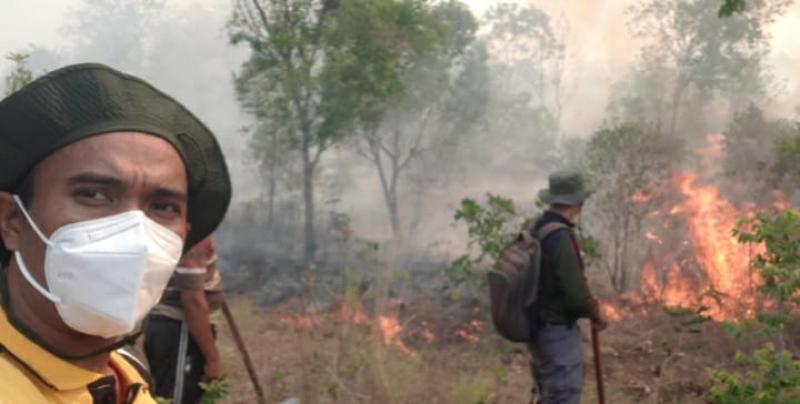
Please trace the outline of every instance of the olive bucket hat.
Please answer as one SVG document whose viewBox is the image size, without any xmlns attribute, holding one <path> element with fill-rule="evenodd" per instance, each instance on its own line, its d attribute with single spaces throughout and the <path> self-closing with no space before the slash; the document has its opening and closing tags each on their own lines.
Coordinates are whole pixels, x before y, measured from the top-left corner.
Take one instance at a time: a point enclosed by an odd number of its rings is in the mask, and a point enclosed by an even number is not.
<svg viewBox="0 0 800 404">
<path fill-rule="evenodd" d="M 570 206 L 574 206 L 582 204 L 591 196 L 592 192 L 586 185 L 582 175 L 574 171 L 559 171 L 550 175 L 549 180 L 549 188 L 539 191 L 539 199 L 546 204 L 558 204 Z"/>
<path fill-rule="evenodd" d="M 43 76 L 0 101 L 0 191 L 15 192 L 20 183 L 38 163 L 54 152 L 84 138 L 111 132 L 126 131 L 140 132 L 163 138 L 175 148 L 183 160 L 188 175 L 188 220 L 192 225 L 186 241 L 187 250 L 211 233 L 222 221 L 231 200 L 231 182 L 223 153 L 213 133 L 193 114 L 180 103 L 143 80 L 100 64 L 78 64 L 61 68 Z M 0 244 L 0 256 L 6 256 L 9 252 Z"/>
</svg>

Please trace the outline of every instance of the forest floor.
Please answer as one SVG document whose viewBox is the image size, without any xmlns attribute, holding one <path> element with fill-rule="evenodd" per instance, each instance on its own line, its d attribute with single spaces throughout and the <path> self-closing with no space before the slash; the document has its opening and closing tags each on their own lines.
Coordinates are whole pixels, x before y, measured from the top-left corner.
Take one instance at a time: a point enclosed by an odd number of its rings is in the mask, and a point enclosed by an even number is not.
<svg viewBox="0 0 800 404">
<path fill-rule="evenodd" d="M 394 314 L 390 316 L 372 316 L 363 309 L 358 299 L 351 297 L 324 312 L 290 310 L 286 304 L 269 310 L 259 308 L 246 298 L 234 299 L 230 305 L 255 363 L 268 403 L 277 403 L 295 397 L 302 403 L 527 403 L 530 399 L 531 379 L 524 345 L 508 343 L 498 337 L 480 310 L 467 310 L 454 315 L 430 301 L 405 303 L 387 302 L 379 312 Z M 683 329 L 658 307 L 638 306 L 624 319 L 614 322 L 600 335 L 607 403 L 705 403 L 712 383 L 712 370 L 730 367 L 737 346 L 719 323 L 707 322 L 691 330 Z M 219 337 L 228 377 L 233 386 L 223 403 L 256 403 L 255 394 L 227 327 L 221 323 Z M 583 403 L 596 403 L 596 387 L 588 324 L 581 323 L 585 344 L 586 379 Z"/>
</svg>

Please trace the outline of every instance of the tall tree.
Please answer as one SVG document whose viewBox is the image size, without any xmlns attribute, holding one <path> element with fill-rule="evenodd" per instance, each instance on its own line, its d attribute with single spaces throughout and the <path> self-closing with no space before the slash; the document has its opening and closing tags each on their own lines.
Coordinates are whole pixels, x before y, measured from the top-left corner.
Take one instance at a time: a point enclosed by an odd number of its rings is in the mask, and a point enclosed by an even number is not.
<svg viewBox="0 0 800 404">
<path fill-rule="evenodd" d="M 403 98 L 399 102 L 385 103 L 377 107 L 372 115 L 361 121 L 362 141 L 359 145 L 359 153 L 375 165 L 383 194 L 394 239 L 400 241 L 402 234 L 400 212 L 399 184 L 414 163 L 428 153 L 433 153 L 455 133 L 462 135 L 482 116 L 482 108 L 474 108 L 473 98 L 481 95 L 467 93 L 486 82 L 465 83 L 469 75 L 474 75 L 478 64 L 485 63 L 485 59 L 474 56 L 482 51 L 471 47 L 478 26 L 468 7 L 459 1 L 452 0 L 436 5 L 431 11 L 433 17 L 445 26 L 438 37 L 432 38 L 436 45 L 431 52 L 416 52 L 403 64 L 398 66 L 406 87 Z"/>
<path fill-rule="evenodd" d="M 635 105 L 636 101 L 650 97 L 664 98 L 661 102 L 645 103 L 658 105 L 648 118 L 667 134 L 675 135 L 683 115 L 690 112 L 686 104 L 692 101 L 698 112 L 710 101 L 720 96 L 731 104 L 734 110 L 740 110 L 753 100 L 768 94 L 769 74 L 764 61 L 769 49 L 769 38 L 765 28 L 783 11 L 790 0 L 757 0 L 749 3 L 748 12 L 736 18 L 719 18 L 719 0 L 647 0 L 630 5 L 629 13 L 634 34 L 644 42 L 641 52 L 639 66 L 635 72 L 644 81 L 662 90 L 648 94 L 644 88 L 629 95 L 634 101 L 627 104 Z"/>
<path fill-rule="evenodd" d="M 150 60 L 149 47 L 153 44 L 152 31 L 157 25 L 164 10 L 165 0 L 81 0 L 65 21 L 61 28 L 65 35 L 72 43 L 71 58 L 78 62 L 95 61 L 109 63 L 135 73 L 142 73 Z"/>
<path fill-rule="evenodd" d="M 563 41 L 566 31 L 566 25 L 558 27 L 547 13 L 533 5 L 523 6 L 513 3 L 500 3 L 489 9 L 485 18 L 484 37 L 491 55 L 492 83 L 492 101 L 489 114 L 491 118 L 488 133 L 504 133 L 502 140 L 509 152 L 509 159 L 513 161 L 528 161 L 545 166 L 552 166 L 557 155 L 549 152 L 557 151 L 561 145 L 562 133 L 561 123 L 564 99 L 563 78 L 566 59 L 566 46 Z"/>
<path fill-rule="evenodd" d="M 12 62 L 14 66 L 12 71 L 7 74 L 5 78 L 5 87 L 6 95 L 10 95 L 23 87 L 34 79 L 34 73 L 27 67 L 28 54 L 19 52 L 12 52 L 6 56 L 6 59 Z"/>
<path fill-rule="evenodd" d="M 680 143 L 667 136 L 632 123 L 627 123 L 597 131 L 591 138 L 585 150 L 584 170 L 589 174 L 595 193 L 589 206 L 591 210 L 587 216 L 592 218 L 593 232 L 606 242 L 602 243 L 603 255 L 606 259 L 601 262 L 608 274 L 613 288 L 621 294 L 630 286 L 634 275 L 630 270 L 640 268 L 641 251 L 637 247 L 637 240 L 643 239 L 642 226 L 646 214 L 654 210 L 666 195 L 664 184 L 681 162 L 682 150 Z"/>
<path fill-rule="evenodd" d="M 252 53 L 239 75 L 240 88 L 249 88 L 261 110 L 278 110 L 283 112 L 280 125 L 293 148 L 299 151 L 302 166 L 305 232 L 305 259 L 312 260 L 316 250 L 315 225 L 315 173 L 325 152 L 352 132 L 352 125 L 358 119 L 364 120 L 375 114 L 374 106 L 399 97 L 405 89 L 397 67 L 411 51 L 424 47 L 435 34 L 420 0 L 350 0 L 341 2 L 332 0 L 292 0 L 278 1 L 256 0 L 237 0 L 230 24 L 232 42 L 248 44 Z"/>
</svg>

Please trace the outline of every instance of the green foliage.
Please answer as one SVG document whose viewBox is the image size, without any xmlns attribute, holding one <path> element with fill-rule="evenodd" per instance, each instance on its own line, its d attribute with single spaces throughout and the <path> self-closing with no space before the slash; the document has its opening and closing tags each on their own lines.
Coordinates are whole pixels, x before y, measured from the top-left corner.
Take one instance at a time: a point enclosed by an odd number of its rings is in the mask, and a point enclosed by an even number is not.
<svg viewBox="0 0 800 404">
<path fill-rule="evenodd" d="M 786 9 L 790 0 L 747 1 L 747 12 L 741 13 L 735 18 L 720 18 L 720 2 L 710 0 L 643 0 L 630 3 L 629 12 L 632 31 L 643 43 L 638 64 L 617 88 L 620 95 L 613 97 L 612 107 L 618 108 L 617 114 L 621 120 L 631 120 L 650 125 L 671 136 L 678 136 L 706 120 L 702 115 L 704 107 L 718 100 L 730 101 L 741 106 L 741 102 L 767 96 L 773 80 L 765 61 L 770 49 L 767 26 Z M 722 14 L 738 12 L 744 8 L 744 0 L 723 0 Z"/>
<path fill-rule="evenodd" d="M 768 342 L 751 354 L 738 352 L 735 360 L 741 371 L 716 371 L 713 375 L 718 384 L 709 393 L 713 402 L 722 404 L 735 403 L 794 403 L 800 401 L 800 362 L 785 347 L 785 330 L 792 311 L 800 302 L 797 297 L 800 287 L 798 276 L 800 268 L 800 211 L 790 209 L 773 215 L 759 214 L 753 218 L 740 220 L 734 233 L 742 244 L 763 244 L 766 250 L 759 254 L 754 265 L 762 279 L 759 291 L 768 300 L 767 309 L 760 312 L 753 318 L 747 319 L 737 324 L 727 323 L 726 328 L 736 339 L 766 339 Z"/>
<path fill-rule="evenodd" d="M 644 264 L 635 245 L 638 232 L 646 215 L 654 210 L 664 195 L 666 187 L 661 185 L 671 177 L 675 166 L 681 161 L 683 153 L 682 143 L 648 127 L 629 122 L 611 126 L 598 131 L 593 135 L 586 146 L 581 169 L 585 172 L 594 191 L 587 214 L 592 217 L 592 223 L 601 232 L 596 235 L 606 242 L 601 246 L 590 241 L 584 252 L 595 253 L 591 263 L 597 263 L 605 269 L 615 290 L 621 293 L 627 290 L 633 277 L 629 272 L 631 268 L 640 268 Z M 644 195 L 644 201 L 633 201 L 634 195 Z M 613 258 L 608 262 L 597 259 L 599 255 Z"/>
<path fill-rule="evenodd" d="M 602 261 L 602 243 L 596 238 L 585 234 L 581 231 L 579 235 L 581 248 L 584 255 L 584 259 L 586 266 L 594 266 Z"/>
<path fill-rule="evenodd" d="M 763 348 L 756 350 L 752 357 L 740 354 L 736 358 L 739 365 L 749 369 L 744 372 L 736 372 L 720 371 L 714 372 L 713 377 L 720 383 L 711 389 L 710 398 L 714 403 L 721 404 L 755 403 L 759 404 L 794 403 L 800 401 L 800 361 L 795 360 L 790 352 L 776 349 L 773 344 L 768 343 Z"/>
<path fill-rule="evenodd" d="M 723 0 L 723 3 L 720 8 L 718 14 L 720 18 L 730 17 L 736 14 L 742 13 L 746 10 L 747 6 L 746 0 Z"/>
<path fill-rule="evenodd" d="M 200 388 L 203 390 L 203 395 L 201 399 L 201 404 L 213 404 L 218 402 L 230 393 L 232 386 L 229 382 L 223 379 L 215 380 L 199 383 Z"/>
<path fill-rule="evenodd" d="M 369 101 L 368 111 L 358 119 L 359 131 L 362 138 L 356 151 L 372 163 L 380 181 L 394 238 L 400 240 L 402 236 L 400 184 L 414 177 L 410 174 L 428 171 L 426 164 L 436 165 L 440 175 L 433 179 L 417 180 L 415 185 L 432 187 L 442 180 L 441 169 L 457 163 L 450 159 L 442 159 L 438 157 L 452 152 L 484 116 L 487 76 L 485 69 L 486 62 L 480 46 L 474 44 L 478 24 L 468 7 L 460 1 L 452 0 L 431 5 L 424 10 L 425 19 L 417 26 L 429 26 L 428 34 L 419 43 L 416 50 L 408 53 L 402 62 L 392 67 L 404 90 L 397 97 Z"/>
<path fill-rule="evenodd" d="M 236 78 L 237 93 L 244 109 L 258 119 L 261 128 L 251 136 L 280 136 L 279 145 L 287 145 L 290 151 L 300 151 L 295 156 L 302 164 L 305 231 L 305 259 L 310 262 L 316 251 L 315 219 L 315 176 L 323 153 L 352 133 L 357 122 L 374 122 L 379 119 L 381 107 L 399 102 L 407 92 L 403 75 L 408 60 L 435 49 L 446 30 L 420 0 L 351 0 L 346 2 L 301 0 L 280 1 L 256 0 L 237 2 L 229 26 L 231 42 L 250 46 L 251 54 Z M 256 153 L 257 158 L 269 160 L 286 154 Z M 268 148 L 277 142 L 273 140 L 259 142 Z"/>
<path fill-rule="evenodd" d="M 763 244 L 767 250 L 757 256 L 754 264 L 763 279 L 760 291 L 767 297 L 776 299 L 780 302 L 790 301 L 796 304 L 800 303 L 797 293 L 800 288 L 800 210 L 788 209 L 776 215 L 758 214 L 755 218 L 748 220 L 741 220 L 738 227 L 734 233 L 742 243 L 754 243 Z"/>
<path fill-rule="evenodd" d="M 532 224 L 521 216 L 513 200 L 499 195 L 487 194 L 485 203 L 482 204 L 471 198 L 464 198 L 454 217 L 457 223 L 462 222 L 467 225 L 469 239 L 468 246 L 473 253 L 464 255 L 453 261 L 450 266 L 445 269 L 445 276 L 457 284 L 465 283 L 476 285 L 483 285 L 485 278 L 479 274 L 479 268 L 496 260 L 501 252 L 519 235 L 520 230 Z M 602 260 L 601 245 L 597 239 L 580 232 L 581 246 L 586 265 L 592 265 Z"/>
<path fill-rule="evenodd" d="M 683 307 L 664 307 L 663 310 L 671 320 L 675 326 L 678 332 L 697 333 L 702 332 L 698 326 L 711 320 L 711 318 L 705 314 L 709 308 L 704 306 L 695 309 L 691 309 Z"/>
<path fill-rule="evenodd" d="M 19 90 L 34 79 L 34 74 L 27 66 L 27 60 L 30 56 L 25 53 L 20 53 L 12 52 L 6 56 L 6 59 L 10 61 L 14 64 L 14 68 L 5 78 L 5 85 L 6 95 L 9 95 Z"/>
<path fill-rule="evenodd" d="M 478 263 L 488 256 L 492 259 L 496 259 L 504 248 L 516 237 L 519 226 L 513 222 L 518 221 L 516 208 L 512 200 L 498 195 L 488 194 L 486 207 L 482 206 L 472 199 L 466 199 L 462 200 L 461 208 L 455 212 L 455 220 L 465 222 L 468 226 L 468 233 L 471 239 L 470 246 L 477 243 L 481 252 L 478 258 Z"/>
<path fill-rule="evenodd" d="M 455 214 L 455 222 L 463 222 L 467 225 L 470 249 L 477 247 L 477 254 L 463 256 L 454 261 L 445 271 L 446 276 L 451 280 L 457 283 L 466 282 L 476 284 L 483 282 L 483 277 L 479 276 L 477 268 L 488 260 L 493 261 L 499 256 L 500 252 L 512 242 L 519 232 L 522 221 L 512 200 L 498 195 L 488 194 L 485 206 L 470 198 L 464 199 Z"/>
<path fill-rule="evenodd" d="M 778 160 L 776 166 L 777 172 L 787 174 L 797 183 L 800 179 L 800 123 L 795 123 L 792 128 L 791 132 L 785 134 L 775 140 L 775 148 Z"/>
</svg>

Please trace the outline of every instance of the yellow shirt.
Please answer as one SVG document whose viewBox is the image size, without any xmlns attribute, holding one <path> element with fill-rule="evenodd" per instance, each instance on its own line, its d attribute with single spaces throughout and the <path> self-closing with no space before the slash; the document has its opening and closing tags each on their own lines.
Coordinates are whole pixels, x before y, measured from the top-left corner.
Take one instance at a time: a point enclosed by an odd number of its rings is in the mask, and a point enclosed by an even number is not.
<svg viewBox="0 0 800 404">
<path fill-rule="evenodd" d="M 122 400 L 115 400 L 118 394 L 112 377 L 82 369 L 53 355 L 30 340 L 10 324 L 4 310 L 0 307 L 0 404 L 37 404 L 42 403 L 85 404 L 116 404 L 120 402 L 135 404 L 154 404 L 155 400 L 151 396 L 147 383 L 136 369 L 120 353 L 111 352 L 110 366 L 115 370 L 126 399 Z"/>
</svg>

